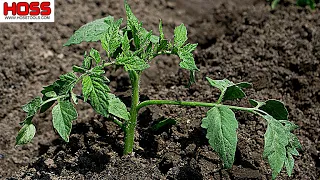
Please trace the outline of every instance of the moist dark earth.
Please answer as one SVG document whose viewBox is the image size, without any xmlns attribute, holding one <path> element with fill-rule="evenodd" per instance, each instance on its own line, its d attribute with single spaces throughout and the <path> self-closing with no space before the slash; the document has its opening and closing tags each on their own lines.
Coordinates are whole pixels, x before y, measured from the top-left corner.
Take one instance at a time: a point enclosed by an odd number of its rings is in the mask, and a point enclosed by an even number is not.
<svg viewBox="0 0 320 180">
<path fill-rule="evenodd" d="M 93 112 L 91 107 L 81 102 L 77 106 L 79 117 L 74 123 L 69 143 L 63 142 L 53 130 L 50 111 L 33 118 L 38 131 L 34 139 L 29 145 L 15 147 L 15 137 L 20 127 L 19 122 L 23 120 L 25 115 L 21 109 L 30 99 L 40 94 L 41 88 L 56 80 L 58 76 L 71 70 L 73 64 L 81 65 L 83 53 L 93 47 L 103 52 L 98 43 L 85 43 L 66 48 L 61 46 L 76 29 L 87 22 L 110 15 L 120 18 L 125 16 L 123 4 L 118 1 L 80 0 L 56 0 L 55 23 L 0 23 L 0 178 L 19 179 L 245 179 L 271 179 L 271 171 L 268 165 L 262 158 L 263 147 L 266 124 L 262 119 L 247 113 L 235 112 L 239 123 L 237 148 L 235 162 L 231 170 L 222 169 L 222 163 L 216 153 L 209 146 L 205 136 L 205 131 L 200 127 L 201 121 L 208 109 L 171 106 L 151 106 L 140 111 L 136 136 L 135 153 L 130 156 L 122 156 L 123 134 L 115 125 Z M 207 76 L 213 79 L 228 79 L 235 82 L 247 81 L 253 83 L 253 88 L 246 90 L 248 98 L 237 102 L 226 102 L 235 105 L 250 106 L 246 101 L 250 98 L 259 100 L 278 99 L 284 102 L 289 112 L 289 119 L 301 127 L 295 131 L 304 149 L 295 159 L 293 175 L 289 178 L 284 170 L 277 179 L 320 179 L 320 121 L 320 14 L 319 9 L 312 11 L 308 8 L 298 7 L 285 0 L 272 12 L 266 1 L 258 0 L 235 1 L 173 0 L 149 1 L 145 0 L 128 0 L 137 17 L 144 22 L 145 27 L 157 33 L 158 20 L 162 18 L 167 38 L 171 38 L 175 26 L 184 23 L 189 30 L 189 43 L 200 43 L 195 53 L 196 63 L 200 70 L 196 75 L 197 82 L 188 88 L 188 72 L 179 68 L 179 58 L 170 56 L 162 56 L 154 60 L 151 66 L 142 76 L 140 100 L 153 99 L 188 100 L 211 102 L 216 102 L 219 91 L 209 86 L 205 79 Z M 123 70 L 107 69 L 107 77 L 111 80 L 110 89 L 129 106 L 131 93 L 129 78 Z M 178 124 L 154 131 L 151 128 L 152 124 L 164 118 L 175 118 Z"/>
</svg>

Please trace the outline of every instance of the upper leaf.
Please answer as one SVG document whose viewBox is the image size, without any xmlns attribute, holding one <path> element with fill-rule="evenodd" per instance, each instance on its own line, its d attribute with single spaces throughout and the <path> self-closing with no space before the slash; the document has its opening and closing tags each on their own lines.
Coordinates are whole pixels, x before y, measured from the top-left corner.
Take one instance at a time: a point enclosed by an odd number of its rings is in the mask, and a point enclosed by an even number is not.
<svg viewBox="0 0 320 180">
<path fill-rule="evenodd" d="M 55 91 L 57 95 L 63 95 L 69 93 L 73 88 L 77 80 L 77 76 L 73 73 L 66 73 L 68 74 L 61 75 L 59 80 L 56 81 L 53 85 L 54 91 Z"/>
<path fill-rule="evenodd" d="M 183 25 L 185 24 L 180 24 L 182 25 L 177 26 L 174 31 L 174 46 L 177 48 L 179 48 L 184 45 L 184 44 L 187 40 L 188 39 L 187 36 L 187 30 L 185 26 Z"/>
<path fill-rule="evenodd" d="M 101 57 L 99 51 L 93 48 L 92 48 L 90 52 L 90 56 L 95 60 L 96 64 L 100 63 L 101 59 Z"/>
<path fill-rule="evenodd" d="M 84 96 L 85 102 L 88 98 L 90 99 L 90 103 L 94 110 L 98 113 L 106 117 L 108 116 L 108 99 L 107 94 L 110 90 L 108 86 L 107 85 L 108 80 L 103 76 L 95 74 L 90 74 L 92 75 L 86 75 L 83 80 L 82 83 L 82 89 Z"/>
<path fill-rule="evenodd" d="M 121 25 L 123 20 L 122 18 L 116 21 L 110 18 L 111 19 L 106 20 L 107 25 L 108 23 L 108 28 L 106 33 L 105 36 L 103 36 L 101 40 L 102 42 L 102 46 L 106 51 L 109 58 L 115 51 L 116 51 L 119 46 L 120 48 L 122 36 L 121 35 L 119 29 Z"/>
<path fill-rule="evenodd" d="M 126 31 L 122 39 L 122 51 L 125 56 L 131 56 L 130 47 L 130 40 L 129 40 L 127 32 Z"/>
<path fill-rule="evenodd" d="M 57 105 L 53 107 L 52 111 L 53 123 L 54 128 L 55 128 L 64 141 L 69 142 L 69 136 L 71 131 L 72 125 L 72 121 L 76 119 L 77 119 L 77 114 L 76 110 L 73 105 L 70 101 L 60 101 Z"/>
<path fill-rule="evenodd" d="M 185 51 L 178 51 L 178 54 L 179 58 L 183 61 L 179 63 L 180 67 L 188 70 L 195 71 L 199 71 L 199 70 L 196 66 L 193 56 L 193 54 L 189 52 Z"/>
<path fill-rule="evenodd" d="M 109 102 L 108 111 L 109 113 L 115 116 L 128 121 L 129 119 L 129 112 L 128 112 L 125 104 L 118 98 L 114 95 L 110 93 L 108 93 L 108 104 Z"/>
<path fill-rule="evenodd" d="M 230 81 L 226 79 L 220 80 L 212 80 L 211 78 L 207 77 L 206 78 L 210 84 L 210 85 L 219 89 L 223 92 L 224 91 L 229 87 L 233 85 L 233 84 L 235 84 Z"/>
<path fill-rule="evenodd" d="M 235 154 L 237 142 L 237 137 L 236 130 L 238 127 L 238 123 L 233 112 L 230 108 L 223 106 L 219 107 L 214 107 L 207 112 L 207 116 L 203 119 L 201 127 L 207 129 L 207 133 L 206 137 L 209 139 L 209 143 L 212 147 L 219 155 L 223 162 L 225 168 L 231 168 L 234 161 Z"/>
<path fill-rule="evenodd" d="M 88 56 L 86 52 L 85 51 L 84 57 L 83 64 L 82 62 L 82 67 L 88 70 L 89 69 L 91 68 L 92 62 L 92 57 Z"/>
<path fill-rule="evenodd" d="M 139 22 L 139 21 L 133 13 L 130 7 L 126 1 L 125 2 L 125 7 L 127 19 L 127 25 L 129 29 L 132 33 L 134 41 L 134 43 L 137 49 L 140 49 L 140 38 L 142 34 L 138 34 L 142 32 L 143 32 L 142 23 Z"/>
<path fill-rule="evenodd" d="M 16 138 L 16 145 L 21 145 L 29 143 L 33 138 L 36 132 L 36 130 L 35 126 L 31 123 L 27 123 L 23 125 L 23 126 L 18 133 L 17 137 Z"/>
<path fill-rule="evenodd" d="M 160 20 L 159 25 L 159 41 L 157 45 L 156 51 L 159 52 L 165 50 L 169 50 L 168 46 L 169 44 L 168 40 L 166 40 L 164 35 L 162 23 L 162 20 Z"/>
<path fill-rule="evenodd" d="M 73 44 L 78 44 L 85 41 L 88 42 L 99 41 L 106 32 L 108 28 L 108 25 L 104 22 L 106 21 L 113 18 L 112 16 L 108 16 L 108 17 L 96 20 L 92 22 L 86 24 L 79 28 L 64 45 L 65 46 L 69 46 Z"/>
<path fill-rule="evenodd" d="M 208 82 L 209 80 L 210 85 L 219 89 L 220 89 L 223 95 L 223 100 L 229 100 L 240 99 L 246 96 L 242 89 L 243 88 L 251 87 L 251 84 L 246 82 L 243 82 L 236 84 L 226 79 L 220 80 L 213 80 L 208 77 L 207 78 Z"/>
<path fill-rule="evenodd" d="M 139 30 L 141 28 L 141 24 L 134 14 L 133 13 L 130 7 L 126 1 L 125 2 L 125 7 L 127 19 L 127 23 L 128 27 L 132 30 Z"/>
</svg>

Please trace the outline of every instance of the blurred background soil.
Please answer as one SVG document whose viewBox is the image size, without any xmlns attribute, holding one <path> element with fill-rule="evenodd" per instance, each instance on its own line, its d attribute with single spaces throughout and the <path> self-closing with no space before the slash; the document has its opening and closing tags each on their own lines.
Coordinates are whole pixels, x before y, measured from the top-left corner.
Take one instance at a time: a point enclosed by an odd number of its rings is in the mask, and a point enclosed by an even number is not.
<svg viewBox="0 0 320 180">
<path fill-rule="evenodd" d="M 271 179 L 271 171 L 267 163 L 262 159 L 263 141 L 266 125 L 262 119 L 240 112 L 236 113 L 239 123 L 238 135 L 239 139 L 235 163 L 231 170 L 224 170 L 216 153 L 212 152 L 205 137 L 205 133 L 200 127 L 201 119 L 205 116 L 206 108 L 186 108 L 167 106 L 154 106 L 143 109 L 141 112 L 137 136 L 136 153 L 131 157 L 121 157 L 123 134 L 113 125 L 94 113 L 90 106 L 80 103 L 77 107 L 79 118 L 74 124 L 69 144 L 62 142 L 52 128 L 50 111 L 33 118 L 38 131 L 31 144 L 15 147 L 15 136 L 20 128 L 19 123 L 26 117 L 20 107 L 34 97 L 39 96 L 42 87 L 55 81 L 62 74 L 72 70 L 72 64 L 81 65 L 83 53 L 93 47 L 103 52 L 98 43 L 85 43 L 68 47 L 61 46 L 82 24 L 110 15 L 119 18 L 125 15 L 122 1 L 80 0 L 55 0 L 55 23 L 0 23 L 0 178 L 13 176 L 18 179 L 32 178 L 43 179 L 65 178 L 70 179 L 208 179 Z M 289 178 L 284 171 L 278 179 L 320 179 L 320 138 L 320 77 L 320 13 L 318 9 L 314 11 L 296 6 L 290 2 L 285 1 L 279 5 L 275 11 L 270 11 L 269 5 L 263 0 L 224 1 L 220 0 L 161 0 L 157 1 L 137 0 L 128 0 L 137 17 L 144 22 L 145 27 L 157 33 L 159 19 L 163 20 L 165 34 L 167 38 L 172 38 L 174 27 L 182 23 L 186 24 L 189 34 L 189 43 L 200 43 L 195 53 L 196 64 L 201 69 L 197 76 L 197 83 L 186 89 L 189 73 L 178 68 L 179 61 L 177 57 L 162 56 L 156 59 L 143 75 L 141 82 L 141 99 L 162 99 L 191 100 L 211 102 L 215 101 L 219 92 L 209 86 L 205 80 L 206 76 L 216 79 L 227 78 L 235 82 L 246 81 L 253 83 L 253 88 L 246 91 L 249 97 L 256 100 L 279 99 L 287 105 L 290 120 L 299 125 L 300 129 L 295 131 L 304 148 L 301 155 L 297 157 L 293 176 Z M 126 103 L 130 102 L 130 85 L 128 76 L 121 70 L 108 69 L 107 75 L 111 81 L 110 86 L 112 91 Z M 150 131 L 150 124 L 164 117 L 178 119 L 178 124 L 167 129 L 154 132 Z M 248 107 L 247 101 L 243 100 L 237 103 Z"/>
</svg>

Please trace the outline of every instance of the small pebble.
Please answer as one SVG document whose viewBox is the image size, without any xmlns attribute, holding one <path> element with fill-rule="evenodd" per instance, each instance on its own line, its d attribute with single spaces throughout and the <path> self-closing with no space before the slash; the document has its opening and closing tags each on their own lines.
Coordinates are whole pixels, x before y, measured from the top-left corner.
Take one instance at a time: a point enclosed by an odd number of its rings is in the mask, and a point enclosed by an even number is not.
<svg viewBox="0 0 320 180">
<path fill-rule="evenodd" d="M 2 158 L 6 157 L 2 154 L 0 154 L 0 159 L 4 159 Z"/>
</svg>

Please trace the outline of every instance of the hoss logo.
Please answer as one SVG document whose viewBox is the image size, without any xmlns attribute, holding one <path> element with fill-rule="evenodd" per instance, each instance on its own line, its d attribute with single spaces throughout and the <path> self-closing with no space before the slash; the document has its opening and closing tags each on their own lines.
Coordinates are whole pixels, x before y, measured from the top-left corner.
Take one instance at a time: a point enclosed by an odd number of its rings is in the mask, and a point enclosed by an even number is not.
<svg viewBox="0 0 320 180">
<path fill-rule="evenodd" d="M 54 22 L 54 0 L 0 0 L 0 22 Z"/>
<path fill-rule="evenodd" d="M 4 7 L 3 10 L 4 15 L 8 15 L 10 11 L 11 13 L 12 11 L 12 15 L 18 15 L 22 16 L 29 15 L 50 15 L 51 13 L 51 11 L 50 2 L 29 2 L 31 3 L 25 2 L 21 2 L 15 3 L 17 2 L 12 2 L 12 4 L 7 3 L 9 2 L 4 2 L 3 7 Z"/>
</svg>

